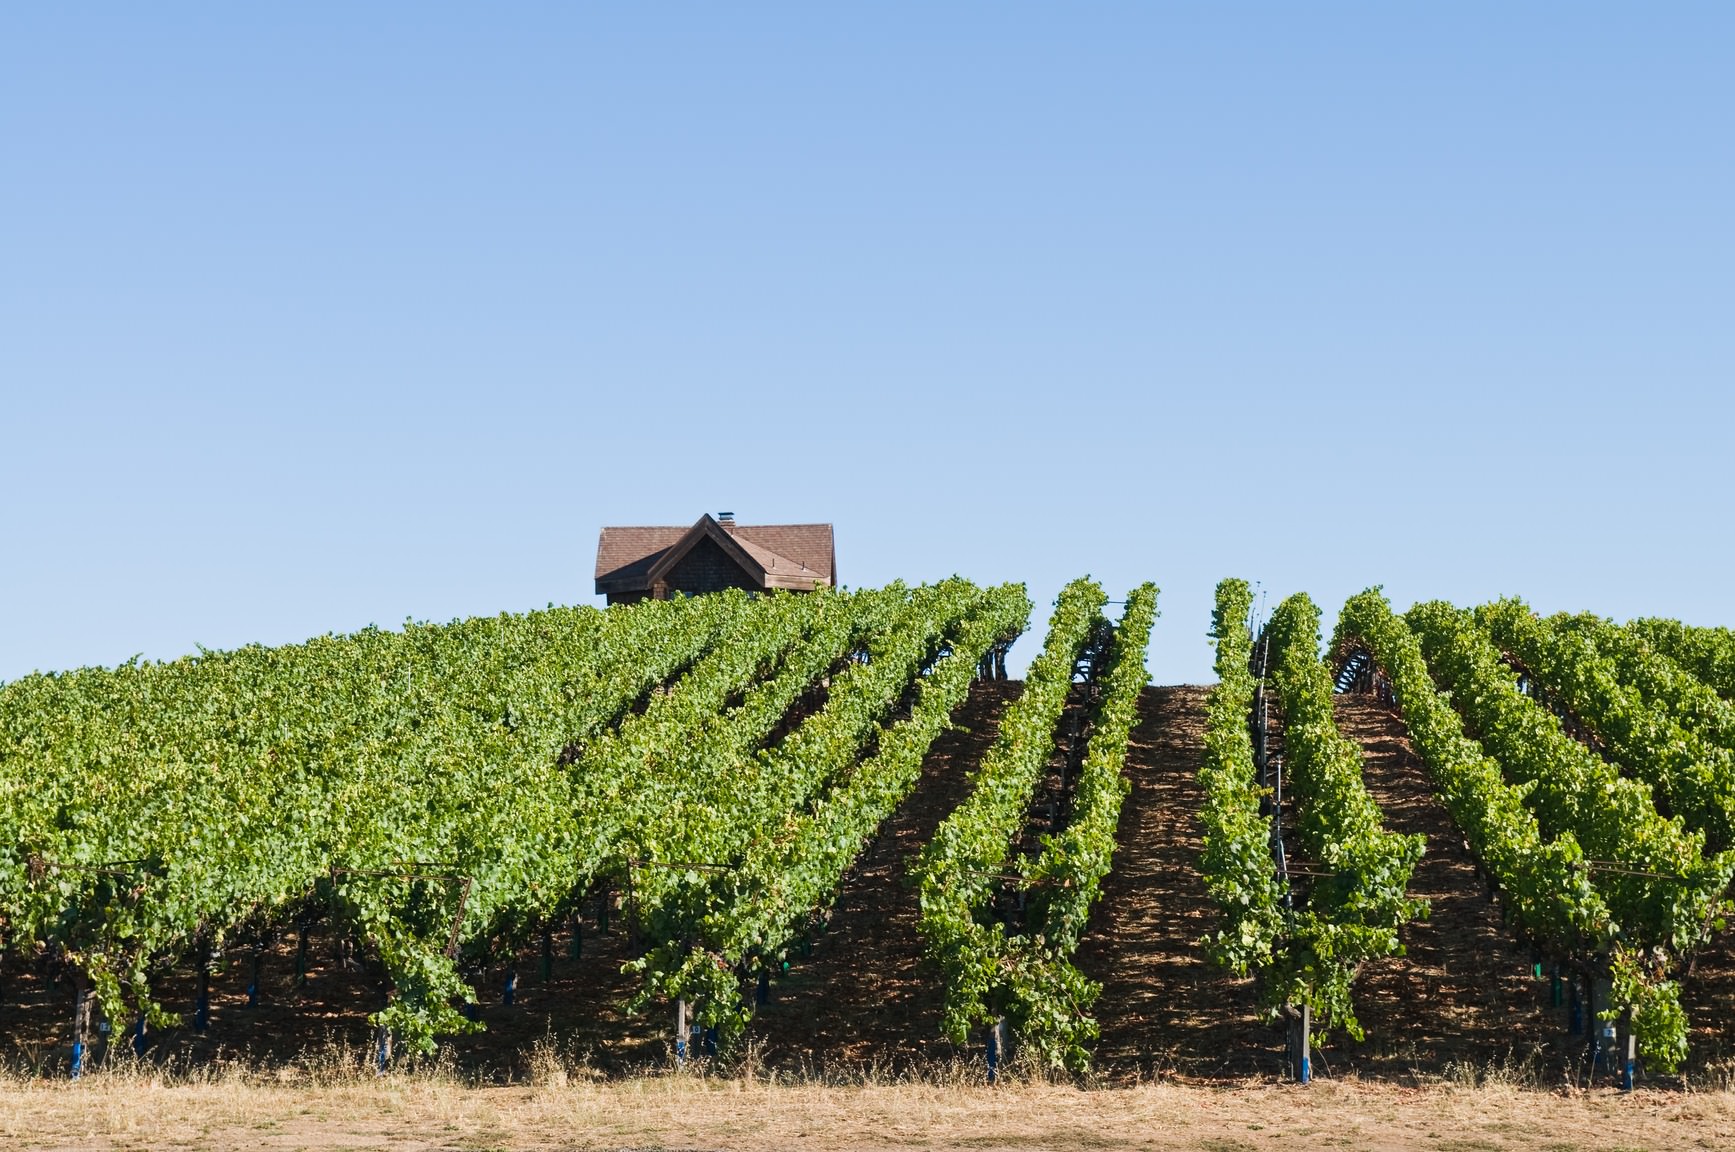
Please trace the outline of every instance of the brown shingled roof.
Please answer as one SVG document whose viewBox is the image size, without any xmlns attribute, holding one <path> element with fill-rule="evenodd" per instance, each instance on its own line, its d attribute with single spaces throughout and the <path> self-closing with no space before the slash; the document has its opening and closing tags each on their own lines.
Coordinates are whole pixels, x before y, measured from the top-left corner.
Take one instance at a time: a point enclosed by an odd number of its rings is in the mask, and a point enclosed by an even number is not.
<svg viewBox="0 0 1735 1152">
<path fill-rule="evenodd" d="M 627 526 L 603 528 L 599 538 L 595 574 L 598 593 L 645 590 L 658 572 L 672 566 L 675 560 L 700 538 L 710 535 L 750 571 L 757 567 L 766 587 L 834 584 L 834 536 L 831 524 L 745 525 L 724 526 L 707 514 L 690 526 Z"/>
</svg>

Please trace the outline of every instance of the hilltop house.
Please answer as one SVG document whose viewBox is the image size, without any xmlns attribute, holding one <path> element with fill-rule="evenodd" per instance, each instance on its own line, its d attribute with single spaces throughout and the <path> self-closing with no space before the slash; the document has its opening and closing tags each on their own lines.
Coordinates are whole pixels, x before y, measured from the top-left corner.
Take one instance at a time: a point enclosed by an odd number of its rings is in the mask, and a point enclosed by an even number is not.
<svg viewBox="0 0 1735 1152">
<path fill-rule="evenodd" d="M 732 588 L 760 591 L 776 589 L 807 592 L 836 583 L 833 529 L 831 524 L 738 525 L 730 512 L 703 516 L 690 527 L 672 526 L 604 527 L 599 537 L 595 574 L 595 590 L 611 604 L 666 598 L 676 593 L 692 595 Z"/>
</svg>

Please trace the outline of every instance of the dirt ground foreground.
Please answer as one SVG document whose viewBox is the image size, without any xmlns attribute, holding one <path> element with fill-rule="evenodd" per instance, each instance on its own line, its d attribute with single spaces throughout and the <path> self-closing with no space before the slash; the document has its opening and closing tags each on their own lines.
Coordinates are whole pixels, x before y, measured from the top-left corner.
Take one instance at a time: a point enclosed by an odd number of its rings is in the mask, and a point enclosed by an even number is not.
<svg viewBox="0 0 1735 1152">
<path fill-rule="evenodd" d="M 9 1148 L 48 1149 L 648 1149 L 1069 1148 L 1238 1149 L 1337 1147 L 1364 1149 L 1735 1149 L 1735 1093 L 1552 1094 L 1503 1086 L 1410 1088 L 1350 1082 L 1209 1088 L 1162 1083 L 1093 1090 L 1047 1084 L 903 1083 L 836 1085 L 673 1075 L 595 1082 L 483 1087 L 424 1077 L 318 1085 L 246 1082 L 181 1083 L 124 1075 L 96 1075 L 78 1084 L 19 1078 L 0 1084 L 0 1143 Z"/>
</svg>

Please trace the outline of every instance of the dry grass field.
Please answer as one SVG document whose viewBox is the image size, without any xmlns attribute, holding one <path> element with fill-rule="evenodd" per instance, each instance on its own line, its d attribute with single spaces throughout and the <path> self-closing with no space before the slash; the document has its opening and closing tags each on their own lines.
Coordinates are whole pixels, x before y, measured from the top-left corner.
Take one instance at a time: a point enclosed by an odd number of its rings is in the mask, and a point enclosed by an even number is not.
<svg viewBox="0 0 1735 1152">
<path fill-rule="evenodd" d="M 1200 1149 L 1318 1148 L 1468 1150 L 1735 1149 L 1735 1093 L 1552 1093 L 1505 1084 L 1401 1086 L 1355 1081 L 1318 1081 L 1306 1088 L 1262 1082 L 1204 1085 L 1159 1082 L 1092 1088 L 1028 1081 L 990 1087 L 963 1077 L 892 1081 L 797 1080 L 768 1073 L 714 1077 L 680 1074 L 592 1080 L 549 1063 L 535 1083 L 501 1085 L 466 1082 L 439 1071 L 374 1080 L 355 1065 L 351 1074 L 206 1072 L 193 1078 L 115 1070 L 72 1083 L 21 1077 L 0 1082 L 0 1141 L 9 1149 L 649 1149 L 855 1149 L 859 1148 Z"/>
</svg>

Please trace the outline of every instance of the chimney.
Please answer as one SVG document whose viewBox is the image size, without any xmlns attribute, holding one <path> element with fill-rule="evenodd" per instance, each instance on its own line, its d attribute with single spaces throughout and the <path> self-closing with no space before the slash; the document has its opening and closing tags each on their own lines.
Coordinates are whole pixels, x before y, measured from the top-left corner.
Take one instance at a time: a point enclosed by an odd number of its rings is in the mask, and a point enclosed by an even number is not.
<svg viewBox="0 0 1735 1152">
<path fill-rule="evenodd" d="M 733 533 L 736 526 L 734 513 L 725 511 L 727 512 L 720 512 L 717 516 L 717 520 L 720 526 L 727 532 Z"/>
</svg>

